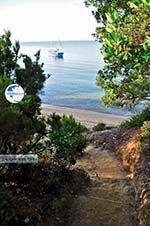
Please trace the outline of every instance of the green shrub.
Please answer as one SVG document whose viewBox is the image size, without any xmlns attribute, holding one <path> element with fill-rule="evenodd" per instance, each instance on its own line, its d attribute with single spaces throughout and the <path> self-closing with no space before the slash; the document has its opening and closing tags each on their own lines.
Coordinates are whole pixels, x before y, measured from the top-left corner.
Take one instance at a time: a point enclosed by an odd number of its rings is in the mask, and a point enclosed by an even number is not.
<svg viewBox="0 0 150 226">
<path fill-rule="evenodd" d="M 150 121 L 146 121 L 145 123 L 144 121 L 143 127 L 142 125 L 140 136 L 139 134 L 139 139 L 142 147 L 147 146 L 149 146 L 150 148 Z"/>
<path fill-rule="evenodd" d="M 101 131 L 105 129 L 106 129 L 106 125 L 103 123 L 99 123 L 93 127 L 92 130 L 95 131 Z"/>
<path fill-rule="evenodd" d="M 40 50 L 35 54 L 35 58 L 33 61 L 28 55 L 21 54 L 20 49 L 20 45 L 18 41 L 14 43 L 11 40 L 11 35 L 10 31 L 5 31 L 4 34 L 0 35 L 0 153 L 5 154 L 5 153 L 10 154 L 20 153 L 25 154 L 31 151 L 36 150 L 36 147 L 43 138 L 46 132 L 45 127 L 45 122 L 41 116 L 40 109 L 41 101 L 39 97 L 39 93 L 44 86 L 45 81 L 49 76 L 45 75 L 43 68 L 44 65 L 40 63 Z M 25 96 L 21 102 L 17 104 L 12 104 L 7 101 L 4 94 L 7 86 L 15 83 L 20 84 L 25 91 Z"/>
<path fill-rule="evenodd" d="M 51 127 L 48 137 L 49 137 L 49 141 L 48 142 L 50 146 L 51 151 L 55 154 L 55 158 L 58 159 L 62 159 L 70 162 L 71 163 L 75 163 L 75 157 L 77 153 L 81 153 L 84 148 L 86 147 L 87 143 L 87 138 L 82 134 L 85 130 L 85 127 L 83 126 L 79 123 L 71 116 L 68 117 L 64 115 L 62 118 L 56 114 L 52 114 L 48 120 L 48 123 Z"/>
<path fill-rule="evenodd" d="M 129 120 L 126 121 L 121 124 L 121 127 L 124 128 L 140 127 L 142 126 L 145 121 L 150 121 L 150 108 L 149 110 L 148 108 L 144 110 L 140 113 L 134 116 Z"/>
</svg>

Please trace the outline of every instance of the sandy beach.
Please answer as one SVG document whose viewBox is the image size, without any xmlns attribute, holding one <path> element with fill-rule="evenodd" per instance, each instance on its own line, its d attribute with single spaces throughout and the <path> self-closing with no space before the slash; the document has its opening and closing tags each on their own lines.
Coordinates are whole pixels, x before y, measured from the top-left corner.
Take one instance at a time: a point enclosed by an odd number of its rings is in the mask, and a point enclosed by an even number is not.
<svg viewBox="0 0 150 226">
<path fill-rule="evenodd" d="M 48 115 L 54 112 L 55 112 L 61 116 L 64 114 L 69 115 L 73 115 L 76 119 L 78 121 L 85 125 L 89 128 L 91 128 L 98 123 L 102 122 L 110 126 L 116 126 L 118 125 L 125 120 L 129 118 L 129 116 L 127 116 L 117 115 L 104 113 L 96 112 L 88 110 L 77 109 L 73 108 L 58 106 L 47 104 L 42 104 L 42 114 L 44 115 Z"/>
</svg>

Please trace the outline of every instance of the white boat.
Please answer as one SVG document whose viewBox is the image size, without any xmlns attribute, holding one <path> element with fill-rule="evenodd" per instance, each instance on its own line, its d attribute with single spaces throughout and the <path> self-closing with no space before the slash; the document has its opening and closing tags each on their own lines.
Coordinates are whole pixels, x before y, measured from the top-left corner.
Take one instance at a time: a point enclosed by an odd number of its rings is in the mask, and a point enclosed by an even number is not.
<svg viewBox="0 0 150 226">
<path fill-rule="evenodd" d="M 60 49 L 52 49 L 48 50 L 48 51 L 50 55 L 50 56 L 58 58 L 63 58 L 64 52 L 59 50 Z"/>
</svg>

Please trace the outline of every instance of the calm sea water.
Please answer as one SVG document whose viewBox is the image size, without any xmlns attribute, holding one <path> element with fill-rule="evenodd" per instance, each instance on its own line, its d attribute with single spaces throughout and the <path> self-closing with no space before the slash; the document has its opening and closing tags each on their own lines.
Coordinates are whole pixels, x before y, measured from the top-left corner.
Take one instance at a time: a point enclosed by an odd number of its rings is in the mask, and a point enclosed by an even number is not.
<svg viewBox="0 0 150 226">
<path fill-rule="evenodd" d="M 97 87 L 95 82 L 97 73 L 104 65 L 103 58 L 100 53 L 100 43 L 93 41 L 66 41 L 61 43 L 64 54 L 64 59 L 56 59 L 50 56 L 47 49 L 54 48 L 59 48 L 58 42 L 39 42 L 21 43 L 21 52 L 25 53 L 33 57 L 35 52 L 40 49 L 41 51 L 41 62 L 44 62 L 44 67 L 45 73 L 51 74 L 51 77 L 46 81 L 45 86 L 40 96 L 43 103 L 79 108 L 110 113 L 121 114 L 130 114 L 125 110 L 120 109 L 112 107 L 106 108 L 101 104 L 100 100 L 103 94 L 103 90 L 99 87 Z"/>
</svg>

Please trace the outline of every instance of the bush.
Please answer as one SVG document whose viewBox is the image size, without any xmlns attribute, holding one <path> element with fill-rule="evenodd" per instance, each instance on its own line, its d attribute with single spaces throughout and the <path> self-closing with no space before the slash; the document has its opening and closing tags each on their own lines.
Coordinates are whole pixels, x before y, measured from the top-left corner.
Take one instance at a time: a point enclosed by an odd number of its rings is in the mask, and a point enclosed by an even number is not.
<svg viewBox="0 0 150 226">
<path fill-rule="evenodd" d="M 0 153 L 5 154 L 5 153 L 10 154 L 20 153 L 25 154 L 31 151 L 36 150 L 36 147 L 43 138 L 46 132 L 45 127 L 45 123 L 43 119 L 40 115 L 40 109 L 41 101 L 39 97 L 39 93 L 44 86 L 45 81 L 49 76 L 45 75 L 43 68 L 44 65 L 40 63 L 40 50 L 34 55 L 35 59 L 33 60 L 28 56 L 20 53 L 20 46 L 19 42 L 12 43 L 11 38 L 11 34 L 8 30 L 2 35 L 0 35 Z M 7 86 L 15 83 L 21 85 L 25 92 L 25 97 L 20 103 L 16 104 L 12 104 L 7 101 L 4 94 Z"/>
<path fill-rule="evenodd" d="M 144 121 L 143 127 L 142 125 L 140 136 L 139 134 L 139 139 L 142 147 L 148 146 L 149 148 L 150 146 L 150 121 L 146 121 L 145 123 Z"/>
<path fill-rule="evenodd" d="M 106 125 L 103 123 L 99 123 L 93 127 L 92 130 L 95 131 L 101 131 L 105 129 L 106 129 Z"/>
<path fill-rule="evenodd" d="M 79 123 L 71 116 L 68 117 L 64 115 L 62 118 L 54 113 L 55 114 L 52 114 L 48 120 L 48 123 L 51 127 L 48 137 L 49 137 L 49 141 L 48 142 L 50 146 L 51 151 L 55 154 L 55 158 L 59 160 L 60 159 L 62 159 L 68 161 L 73 164 L 74 162 L 75 164 L 75 157 L 77 153 L 81 153 L 84 148 L 86 147 L 87 143 L 87 138 L 82 134 L 85 130 L 85 127 L 83 126 Z"/>
<path fill-rule="evenodd" d="M 121 127 L 124 128 L 140 127 L 142 126 L 145 121 L 150 121 L 150 108 L 149 110 L 148 108 L 144 110 L 140 113 L 134 116 L 129 120 L 126 121 L 121 124 Z"/>
</svg>

